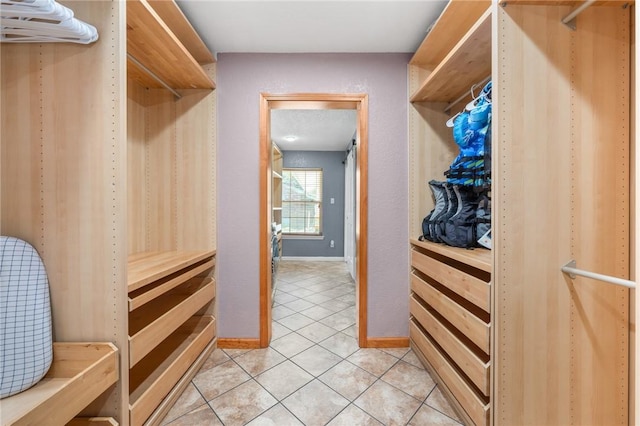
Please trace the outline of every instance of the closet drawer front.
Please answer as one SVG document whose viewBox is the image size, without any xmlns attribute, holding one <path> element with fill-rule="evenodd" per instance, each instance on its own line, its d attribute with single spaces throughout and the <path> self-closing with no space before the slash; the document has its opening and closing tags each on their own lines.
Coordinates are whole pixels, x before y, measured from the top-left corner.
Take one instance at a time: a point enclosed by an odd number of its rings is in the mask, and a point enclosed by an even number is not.
<svg viewBox="0 0 640 426">
<path fill-rule="evenodd" d="M 486 399 L 480 396 L 466 380 L 455 369 L 442 354 L 428 336 L 426 336 L 417 324 L 413 318 L 410 323 L 410 336 L 411 340 L 415 346 L 429 363 L 467 414 L 476 425 L 489 425 L 489 405 Z"/>
<path fill-rule="evenodd" d="M 130 371 L 130 419 L 131 425 L 142 425 L 149 417 L 181 378 L 215 337 L 216 329 L 215 319 L 210 316 L 193 316 L 145 359 Z"/>
<path fill-rule="evenodd" d="M 411 275 L 411 290 L 454 326 L 488 355 L 490 352 L 490 325 L 453 300 L 433 286 L 423 280 L 413 272 Z"/>
<path fill-rule="evenodd" d="M 215 297 L 215 281 L 210 278 L 196 279 L 173 291 L 165 294 L 161 297 L 130 314 L 130 325 L 135 331 L 129 338 L 129 368 L 133 367 L 137 363 L 186 321 L 195 314 Z"/>
<path fill-rule="evenodd" d="M 483 394 L 488 396 L 490 391 L 490 363 L 487 356 L 483 359 L 463 342 L 456 333 L 455 331 L 450 329 L 437 318 L 433 313 L 428 310 L 412 295 L 410 299 L 410 313 L 414 318 L 431 336 L 435 341 L 477 387 Z"/>
<path fill-rule="evenodd" d="M 485 311 L 490 314 L 490 284 L 464 270 L 455 267 L 437 260 L 414 248 L 411 252 L 411 259 L 412 267 L 418 270 Z"/>
</svg>

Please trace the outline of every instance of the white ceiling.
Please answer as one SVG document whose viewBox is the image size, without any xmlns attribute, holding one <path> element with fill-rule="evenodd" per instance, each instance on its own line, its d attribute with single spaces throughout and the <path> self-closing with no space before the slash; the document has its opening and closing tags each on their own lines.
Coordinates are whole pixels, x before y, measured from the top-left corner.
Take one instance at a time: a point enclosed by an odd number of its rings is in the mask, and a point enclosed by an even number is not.
<svg viewBox="0 0 640 426">
<path fill-rule="evenodd" d="M 271 110 L 271 138 L 283 151 L 294 150 L 337 151 L 344 151 L 351 142 L 355 134 L 357 122 L 356 110 L 282 110 Z M 296 140 L 287 140 L 287 137 L 294 137 Z"/>
<path fill-rule="evenodd" d="M 256 1 L 234 0 L 175 0 L 213 54 L 224 52 L 267 53 L 336 53 L 353 52 L 374 53 L 415 52 L 430 27 L 447 4 L 449 0 L 326 0 L 322 1 L 306 0 L 284 1 L 262 0 Z M 275 110 L 272 119 L 272 137 L 283 149 L 314 150 L 344 150 L 355 132 L 355 111 L 321 111 Z M 289 134 L 298 136 L 298 140 L 292 146 L 281 138 Z"/>
</svg>

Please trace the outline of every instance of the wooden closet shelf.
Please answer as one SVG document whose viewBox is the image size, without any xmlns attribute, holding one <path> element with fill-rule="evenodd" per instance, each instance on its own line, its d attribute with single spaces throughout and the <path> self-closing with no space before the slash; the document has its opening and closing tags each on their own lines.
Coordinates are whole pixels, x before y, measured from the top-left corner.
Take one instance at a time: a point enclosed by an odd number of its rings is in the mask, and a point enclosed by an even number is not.
<svg viewBox="0 0 640 426">
<path fill-rule="evenodd" d="M 466 0 L 451 0 L 446 7 L 411 59 L 410 64 L 432 71 L 447 55 L 453 48 L 465 35 L 469 30 L 487 10 L 491 5 L 491 1 L 487 0 L 475 1 L 471 2 Z"/>
<path fill-rule="evenodd" d="M 152 252 L 142 252 L 128 256 L 128 291 L 131 292 L 141 288 L 153 282 L 164 278 L 180 270 L 195 264 L 201 261 L 215 256 L 215 250 L 208 250 L 204 251 L 174 251 Z"/>
<path fill-rule="evenodd" d="M 204 274 L 215 266 L 215 259 L 208 258 L 154 282 L 142 288 L 129 293 L 128 299 L 130 312 L 159 297 L 182 284 L 195 277 Z"/>
<path fill-rule="evenodd" d="M 201 66 L 150 4 L 145 0 L 128 0 L 127 5 L 127 52 L 160 78 L 173 89 L 215 89 L 215 85 Z M 136 79 L 145 87 L 157 87 L 157 82 L 143 72 L 132 72 L 130 77 Z M 128 66 L 132 66 L 131 60 Z"/>
<path fill-rule="evenodd" d="M 428 241 L 420 241 L 417 239 L 413 238 L 409 242 L 413 245 L 433 252 L 489 273 L 492 273 L 492 251 L 483 248 L 479 248 L 472 250 L 448 246 L 443 244 L 435 243 Z"/>
<path fill-rule="evenodd" d="M 215 59 L 198 34 L 175 2 L 176 1 L 158 0 L 146 0 L 170 29 L 181 42 L 199 64 L 207 64 L 214 63 Z"/>
<path fill-rule="evenodd" d="M 143 360 L 130 370 L 130 422 L 134 425 L 143 424 L 151 414 L 206 348 L 210 346 L 215 334 L 215 319 L 211 316 L 197 316 L 191 318 L 173 333 L 161 344 L 157 347 Z"/>
<path fill-rule="evenodd" d="M 157 298 L 153 301 L 129 314 L 129 366 L 132 367 L 141 360 L 173 332 L 208 303 L 215 297 L 215 281 L 211 278 L 200 279 L 194 278 L 183 285 Z"/>
<path fill-rule="evenodd" d="M 88 405 L 111 386 L 118 381 L 118 350 L 112 343 L 53 343 L 53 362 L 45 377 L 33 387 L 23 392 L 0 401 L 0 409 L 3 425 L 26 424 L 40 425 L 49 424 L 65 424 L 71 420 Z"/>
<path fill-rule="evenodd" d="M 469 90 L 475 84 L 479 83 L 491 74 L 491 9 L 488 9 L 429 75 L 418 90 L 411 98 L 411 102 L 451 102 Z"/>
</svg>

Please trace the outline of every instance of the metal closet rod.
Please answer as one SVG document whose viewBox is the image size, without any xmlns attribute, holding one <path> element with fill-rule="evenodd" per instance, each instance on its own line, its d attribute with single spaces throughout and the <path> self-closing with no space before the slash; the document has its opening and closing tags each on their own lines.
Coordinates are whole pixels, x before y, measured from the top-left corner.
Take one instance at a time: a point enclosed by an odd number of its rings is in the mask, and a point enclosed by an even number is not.
<svg viewBox="0 0 640 426">
<path fill-rule="evenodd" d="M 571 22 L 581 13 L 596 2 L 596 0 L 587 0 L 579 6 L 566 16 L 562 20 L 561 22 L 566 25 L 575 30 L 575 23 Z"/>
<path fill-rule="evenodd" d="M 130 60 L 156 81 L 169 91 L 179 100 L 182 96 L 177 91 L 172 88 L 153 72 L 144 65 L 129 53 L 127 53 L 128 60 Z"/>
<path fill-rule="evenodd" d="M 448 104 L 444 110 L 444 112 L 446 112 L 450 111 L 452 107 L 456 105 L 463 100 L 470 94 L 468 93 L 464 93 L 464 94 L 460 96 L 460 97 Z M 473 87 L 483 86 L 486 83 L 491 79 L 491 75 L 490 75 L 478 83 L 477 83 L 472 86 Z"/>
<path fill-rule="evenodd" d="M 569 275 L 573 280 L 577 275 L 605 282 L 612 284 L 626 287 L 634 289 L 636 288 L 636 283 L 633 281 L 623 279 L 606 275 L 582 270 L 576 268 L 576 261 L 571 259 L 568 263 L 561 267 L 561 271 Z"/>
</svg>

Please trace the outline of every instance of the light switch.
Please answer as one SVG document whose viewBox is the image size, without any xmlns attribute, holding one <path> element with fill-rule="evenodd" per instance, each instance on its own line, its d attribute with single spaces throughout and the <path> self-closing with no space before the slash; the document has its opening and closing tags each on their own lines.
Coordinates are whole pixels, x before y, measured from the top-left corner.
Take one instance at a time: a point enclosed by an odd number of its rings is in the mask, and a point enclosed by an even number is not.
<svg viewBox="0 0 640 426">
<path fill-rule="evenodd" d="M 335 199 L 334 198 L 330 198 L 330 204 L 334 204 L 335 203 Z"/>
</svg>

